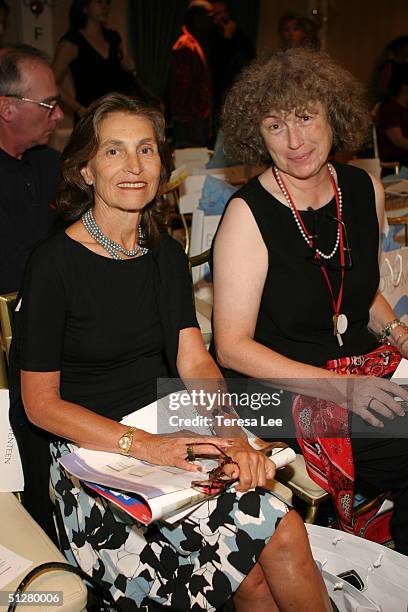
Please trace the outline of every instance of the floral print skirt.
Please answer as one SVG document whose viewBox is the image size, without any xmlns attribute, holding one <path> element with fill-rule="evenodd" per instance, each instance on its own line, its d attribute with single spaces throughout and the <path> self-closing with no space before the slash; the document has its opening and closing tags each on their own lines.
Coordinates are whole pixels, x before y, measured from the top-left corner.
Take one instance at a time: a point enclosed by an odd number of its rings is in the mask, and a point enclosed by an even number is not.
<svg viewBox="0 0 408 612">
<path fill-rule="evenodd" d="M 214 610 L 222 605 L 235 591 L 257 561 L 264 547 L 274 532 L 277 520 L 289 510 L 286 504 L 269 491 L 260 488 L 243 493 L 227 492 L 202 504 L 195 512 L 173 526 L 159 521 L 147 527 L 138 523 L 117 507 L 83 487 L 78 480 L 65 472 L 58 462 L 58 457 L 71 451 L 64 442 L 51 444 L 51 480 L 55 495 L 61 545 L 69 561 L 79 566 L 111 592 L 120 610 L 128 611 L 148 608 L 155 603 L 176 610 Z"/>
</svg>

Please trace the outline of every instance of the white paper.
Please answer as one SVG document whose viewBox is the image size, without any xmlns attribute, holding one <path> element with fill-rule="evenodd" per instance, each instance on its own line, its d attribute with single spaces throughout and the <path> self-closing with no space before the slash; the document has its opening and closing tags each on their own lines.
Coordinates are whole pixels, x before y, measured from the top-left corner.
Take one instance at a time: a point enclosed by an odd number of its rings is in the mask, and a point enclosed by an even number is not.
<svg viewBox="0 0 408 612">
<path fill-rule="evenodd" d="M 408 194 L 408 180 L 404 179 L 385 187 L 385 192 L 390 194 L 395 195 L 406 197 Z"/>
<path fill-rule="evenodd" d="M 391 379 L 398 384 L 403 384 L 403 381 L 399 382 L 400 381 L 396 379 L 404 379 L 408 380 L 408 359 L 403 358 L 400 362 Z"/>
<path fill-rule="evenodd" d="M 34 562 L 18 555 L 4 546 L 0 545 L 0 589 L 1 589 L 14 580 L 29 568 Z"/>
<path fill-rule="evenodd" d="M 20 457 L 17 444 L 9 422 L 9 395 L 7 389 L 1 389 L 0 392 L 0 492 L 15 492 L 24 490 L 24 480 Z"/>
</svg>

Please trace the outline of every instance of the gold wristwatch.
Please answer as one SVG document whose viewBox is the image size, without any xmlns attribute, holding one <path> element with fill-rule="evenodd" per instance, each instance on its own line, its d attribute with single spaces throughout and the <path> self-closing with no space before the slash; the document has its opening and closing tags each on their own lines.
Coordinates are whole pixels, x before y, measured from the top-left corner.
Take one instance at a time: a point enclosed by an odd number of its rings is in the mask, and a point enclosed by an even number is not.
<svg viewBox="0 0 408 612">
<path fill-rule="evenodd" d="M 121 436 L 118 441 L 119 450 L 120 454 L 127 456 L 128 456 L 132 445 L 133 437 L 134 432 L 136 428 L 132 427 Z"/>
</svg>

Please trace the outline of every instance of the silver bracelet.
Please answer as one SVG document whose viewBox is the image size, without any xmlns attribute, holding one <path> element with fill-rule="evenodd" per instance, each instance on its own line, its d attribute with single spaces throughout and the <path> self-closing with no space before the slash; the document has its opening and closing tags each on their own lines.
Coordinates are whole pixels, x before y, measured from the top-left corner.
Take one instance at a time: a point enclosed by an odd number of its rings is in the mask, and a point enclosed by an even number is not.
<svg viewBox="0 0 408 612">
<path fill-rule="evenodd" d="M 408 327 L 404 322 L 399 319 L 394 319 L 386 324 L 380 333 L 379 340 L 381 342 L 385 342 L 386 344 L 390 344 L 390 339 L 389 339 L 392 334 L 392 332 L 396 327 L 400 326 L 404 328 L 404 329 L 408 331 Z"/>
</svg>

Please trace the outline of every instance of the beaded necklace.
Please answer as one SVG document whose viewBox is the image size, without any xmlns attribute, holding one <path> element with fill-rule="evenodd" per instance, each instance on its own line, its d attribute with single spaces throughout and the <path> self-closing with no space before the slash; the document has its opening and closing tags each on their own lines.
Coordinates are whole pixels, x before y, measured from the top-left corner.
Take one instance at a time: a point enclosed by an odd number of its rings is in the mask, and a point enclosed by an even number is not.
<svg viewBox="0 0 408 612">
<path fill-rule="evenodd" d="M 128 250 L 107 236 L 103 234 L 96 222 L 93 215 L 92 209 L 90 209 L 82 215 L 81 219 L 85 228 L 92 238 L 106 250 L 113 259 L 118 260 L 124 260 L 119 253 L 122 253 L 129 257 L 134 257 L 139 254 L 144 255 L 148 252 L 148 248 L 139 246 L 141 241 L 145 238 L 140 223 L 138 226 L 138 243 L 135 249 L 131 250 Z"/>
<path fill-rule="evenodd" d="M 309 246 L 313 248 L 313 240 L 311 235 L 307 231 L 298 210 L 297 209 L 276 166 L 272 166 L 272 170 L 277 183 L 291 210 L 297 227 L 298 227 L 300 233 Z M 340 187 L 334 182 L 334 172 L 330 164 L 327 164 L 331 180 L 336 197 L 337 209 L 337 217 L 341 222 L 342 216 L 342 193 Z M 316 254 L 323 258 L 328 260 L 334 257 L 339 245 L 340 239 L 340 229 L 341 225 L 339 222 L 338 226 L 335 243 L 331 252 L 327 254 L 317 248 L 315 250 Z"/>
<path fill-rule="evenodd" d="M 344 282 L 344 268 L 345 260 L 343 240 L 342 215 L 342 195 L 340 187 L 335 183 L 334 176 L 334 171 L 330 164 L 327 164 L 329 175 L 335 195 L 337 211 L 337 219 L 338 225 L 335 244 L 331 252 L 327 254 L 314 247 L 313 242 L 313 238 L 307 231 L 303 221 L 283 180 L 276 166 L 272 166 L 272 172 L 281 191 L 289 205 L 295 221 L 301 235 L 310 247 L 315 249 L 316 258 L 328 260 L 332 259 L 340 245 L 341 281 L 337 300 L 334 296 L 333 288 L 326 270 L 322 265 L 321 269 L 323 274 L 332 300 L 334 314 L 332 318 L 333 322 L 333 333 L 336 337 L 340 347 L 343 346 L 342 334 L 345 333 L 348 327 L 348 320 L 346 315 L 340 311 L 342 301 Z"/>
</svg>

